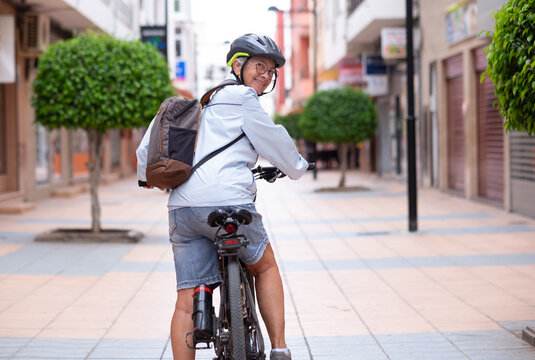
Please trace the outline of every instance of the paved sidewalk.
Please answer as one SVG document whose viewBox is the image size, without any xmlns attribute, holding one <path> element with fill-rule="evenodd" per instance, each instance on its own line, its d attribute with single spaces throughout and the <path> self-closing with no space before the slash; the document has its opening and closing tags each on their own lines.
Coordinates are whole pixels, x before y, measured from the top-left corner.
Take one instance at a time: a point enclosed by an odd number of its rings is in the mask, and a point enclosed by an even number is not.
<svg viewBox="0 0 535 360">
<path fill-rule="evenodd" d="M 283 277 L 286 293 L 287 337 L 295 359 L 428 360 L 535 360 L 535 349 L 519 338 L 522 329 L 529 325 L 535 327 L 535 220 L 428 189 L 419 190 L 419 232 L 408 233 L 406 185 L 355 172 L 349 174 L 348 184 L 368 187 L 368 191 L 337 193 L 331 192 L 317 193 L 314 189 L 337 185 L 338 172 L 320 172 L 316 182 L 309 173 L 300 181 L 280 180 L 274 184 L 260 183 L 257 203 L 271 237 Z M 137 189 L 135 178 L 100 187 L 104 226 L 110 228 L 129 228 L 144 232 L 147 236 L 138 244 L 101 244 L 37 243 L 32 240 L 37 233 L 59 227 L 88 227 L 90 223 L 89 194 L 84 194 L 72 199 L 49 199 L 38 202 L 36 210 L 20 215 L 0 215 L 0 359 L 170 359 L 169 324 L 175 298 L 172 256 L 167 240 L 166 193 Z M 214 352 L 198 352 L 197 359 L 210 359 Z"/>
</svg>

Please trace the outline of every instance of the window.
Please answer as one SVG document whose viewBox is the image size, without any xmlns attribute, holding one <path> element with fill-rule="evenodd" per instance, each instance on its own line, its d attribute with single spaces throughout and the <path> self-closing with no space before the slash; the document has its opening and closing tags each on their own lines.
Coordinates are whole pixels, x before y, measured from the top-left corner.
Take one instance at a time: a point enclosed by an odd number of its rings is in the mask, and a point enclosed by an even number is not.
<svg viewBox="0 0 535 360">
<path fill-rule="evenodd" d="M 89 148 L 86 130 L 78 129 L 70 132 L 71 141 L 72 163 L 73 174 L 76 176 L 85 176 L 88 172 L 86 164 L 89 160 Z"/>
<path fill-rule="evenodd" d="M 180 12 L 180 0 L 175 0 L 174 3 L 174 11 L 176 12 Z"/>
<path fill-rule="evenodd" d="M 36 164 L 35 171 L 36 181 L 37 185 L 41 185 L 49 183 L 49 163 L 48 159 L 49 153 L 48 134 L 47 131 L 41 124 L 37 123 L 35 127 L 36 143 Z"/>
<path fill-rule="evenodd" d="M 175 43 L 175 50 L 176 52 L 175 56 L 177 57 L 181 57 L 181 52 L 182 54 L 181 47 L 181 40 L 177 40 Z"/>
<path fill-rule="evenodd" d="M 181 27 L 176 27 L 175 30 L 175 40 L 176 38 L 175 45 L 175 55 L 176 57 L 180 57 L 182 53 L 182 31 Z"/>
<path fill-rule="evenodd" d="M 307 50 L 308 50 L 310 55 L 304 56 L 303 55 L 300 61 L 301 65 L 300 76 L 301 78 L 305 79 L 310 77 L 309 56 L 310 56 L 314 55 L 310 53 L 310 43 L 309 38 L 308 36 L 304 36 L 300 38 L 300 49 L 302 49 L 304 55 Z"/>
</svg>

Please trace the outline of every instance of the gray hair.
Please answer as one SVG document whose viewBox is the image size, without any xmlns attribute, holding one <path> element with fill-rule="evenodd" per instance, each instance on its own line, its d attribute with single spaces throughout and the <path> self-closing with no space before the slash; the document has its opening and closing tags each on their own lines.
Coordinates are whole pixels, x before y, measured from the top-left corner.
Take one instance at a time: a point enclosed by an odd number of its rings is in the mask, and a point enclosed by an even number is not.
<svg viewBox="0 0 535 360">
<path fill-rule="evenodd" d="M 248 57 L 244 56 L 239 56 L 241 57 L 237 57 L 236 60 L 242 65 L 243 65 L 245 61 Z"/>
</svg>

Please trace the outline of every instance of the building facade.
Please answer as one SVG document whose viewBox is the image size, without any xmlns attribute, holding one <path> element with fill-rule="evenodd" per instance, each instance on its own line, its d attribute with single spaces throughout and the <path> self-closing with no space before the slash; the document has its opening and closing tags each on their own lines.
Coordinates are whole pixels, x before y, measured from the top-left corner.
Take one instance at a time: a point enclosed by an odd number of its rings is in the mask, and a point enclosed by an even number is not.
<svg viewBox="0 0 535 360">
<path fill-rule="evenodd" d="M 363 144 L 365 152 L 361 155 L 366 157 L 361 162 L 368 165 L 370 170 L 384 176 L 405 176 L 405 134 L 401 117 L 403 112 L 405 95 L 405 54 L 401 52 L 395 52 L 383 53 L 382 38 L 385 30 L 393 34 L 404 32 L 405 16 L 405 2 L 394 0 L 366 0 L 364 1 L 347 1 L 346 6 L 346 32 L 347 52 L 339 62 L 339 82 L 361 88 L 371 96 L 376 106 L 378 118 L 378 126 L 375 138 L 368 144 Z"/>
<path fill-rule="evenodd" d="M 420 4 L 422 34 L 430 34 L 434 32 L 435 36 L 424 36 L 421 55 L 421 71 L 422 75 L 420 131 L 421 145 L 421 163 L 425 165 L 421 174 L 426 181 L 444 190 L 455 192 L 464 197 L 489 202 L 508 210 L 535 217 L 535 138 L 522 133 L 512 132 L 506 134 L 503 127 L 504 120 L 500 115 L 495 105 L 494 85 L 491 80 L 482 76 L 487 66 L 485 51 L 491 40 L 484 36 L 488 30 L 492 33 L 494 26 L 492 11 L 500 9 L 506 0 L 477 0 L 463 2 L 447 0 L 432 1 L 422 0 Z"/>
<path fill-rule="evenodd" d="M 170 75 L 173 80 L 173 84 L 175 88 L 181 95 L 189 98 L 193 98 L 197 92 L 196 86 L 197 82 L 195 35 L 193 30 L 191 12 L 191 5 L 190 1 L 182 0 L 166 0 L 169 17 L 167 26 L 168 42 L 168 61 L 170 68 Z"/>
<path fill-rule="evenodd" d="M 418 183 L 422 186 L 431 186 L 474 200 L 488 202 L 508 210 L 535 217 L 535 137 L 515 132 L 505 133 L 502 119 L 495 105 L 494 84 L 487 78 L 481 78 L 487 66 L 485 49 L 491 42 L 484 34 L 494 28 L 492 12 L 499 9 L 507 0 L 421 0 L 413 2 L 414 44 L 414 78 L 417 137 L 417 163 Z M 406 179 L 406 84 L 408 80 L 406 71 L 405 1 L 391 0 L 341 0 L 337 1 L 313 0 L 303 1 L 293 0 L 291 4 L 292 58 L 292 84 L 289 91 L 293 110 L 301 108 L 314 89 L 308 80 L 311 73 L 316 72 L 317 91 L 345 85 L 363 89 L 374 99 L 378 112 L 378 126 L 375 139 L 359 145 L 362 169 L 375 171 L 382 176 Z M 306 18 L 308 29 L 294 26 L 304 22 L 298 10 L 303 8 L 314 10 L 316 15 Z M 313 20 L 318 29 L 314 33 Z"/>
<path fill-rule="evenodd" d="M 76 32 L 82 32 L 89 28 L 107 33 L 119 38 L 131 40 L 139 38 L 140 16 L 139 2 L 134 0 L 109 0 L 87 1 L 64 0 L 52 2 L 44 0 L 0 0 L 0 26 L 2 34 L 0 40 L 2 63 L 0 70 L 0 212 L 19 212 L 31 206 L 31 201 L 53 195 L 65 195 L 84 188 L 87 181 L 87 140 L 83 131 L 69 131 L 65 129 L 48 130 L 35 122 L 34 110 L 31 105 L 32 85 L 39 56 L 50 43 L 69 38 Z M 134 150 L 133 131 L 112 130 L 108 132 L 104 143 L 105 153 L 103 161 L 103 180 L 134 172 Z"/>
</svg>

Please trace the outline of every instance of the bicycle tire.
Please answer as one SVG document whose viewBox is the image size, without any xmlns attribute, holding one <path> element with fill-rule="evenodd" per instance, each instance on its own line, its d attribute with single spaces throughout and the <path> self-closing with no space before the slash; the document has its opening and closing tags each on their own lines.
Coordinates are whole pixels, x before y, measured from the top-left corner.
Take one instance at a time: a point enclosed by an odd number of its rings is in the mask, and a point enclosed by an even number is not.
<svg viewBox="0 0 535 360">
<path fill-rule="evenodd" d="M 246 340 L 245 338 L 247 357 L 248 360 L 261 360 L 265 359 L 264 344 L 261 330 L 256 312 L 255 285 L 254 287 L 255 278 L 248 272 L 246 272 L 246 277 L 248 284 L 248 291 L 246 291 L 246 299 L 248 310 L 249 308 L 248 316 L 245 322 L 245 332 Z"/>
<path fill-rule="evenodd" d="M 234 360 L 246 360 L 245 330 L 243 320 L 242 294 L 241 285 L 241 272 L 240 265 L 237 259 L 229 258 L 227 266 L 228 278 L 228 292 L 230 316 L 231 349 Z"/>
</svg>

